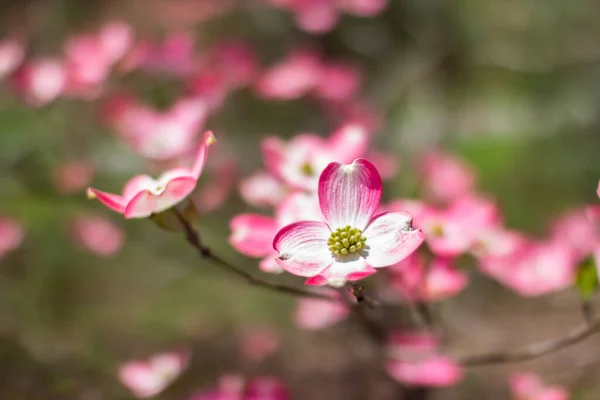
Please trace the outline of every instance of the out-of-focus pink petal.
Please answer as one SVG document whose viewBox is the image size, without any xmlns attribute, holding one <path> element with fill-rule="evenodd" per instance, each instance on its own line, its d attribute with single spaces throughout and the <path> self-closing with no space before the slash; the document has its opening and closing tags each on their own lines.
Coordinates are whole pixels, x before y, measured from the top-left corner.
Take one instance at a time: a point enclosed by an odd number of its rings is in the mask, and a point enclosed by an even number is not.
<svg viewBox="0 0 600 400">
<path fill-rule="evenodd" d="M 25 235 L 25 230 L 23 226 L 17 221 L 9 217 L 0 217 L 0 258 L 5 254 L 19 247 Z"/>
<path fill-rule="evenodd" d="M 509 376 L 509 384 L 514 400 L 528 399 L 535 400 L 568 400 L 569 398 L 568 392 L 563 388 L 552 386 L 546 386 L 538 376 L 532 373 L 514 373 Z"/>
<path fill-rule="evenodd" d="M 268 68 L 258 80 L 256 84 L 256 89 L 258 94 L 266 98 L 281 99 L 293 99 L 301 97 L 305 95 L 313 89 L 320 79 L 321 67 L 321 63 L 317 55 L 309 51 L 296 51 L 279 64 Z"/>
<path fill-rule="evenodd" d="M 288 391 L 284 384 L 279 379 L 272 377 L 259 377 L 251 380 L 246 386 L 244 396 L 242 400 L 289 400 L 289 396 Z"/>
<path fill-rule="evenodd" d="M 13 83 L 16 89 L 25 99 L 31 105 L 37 107 L 42 106 L 56 99 L 65 90 L 67 82 L 67 76 L 65 67 L 60 61 L 53 59 L 39 59 L 28 62 L 20 67 L 13 76 Z"/>
<path fill-rule="evenodd" d="M 262 145 L 263 157 L 268 170 L 287 184 L 293 188 L 312 192 L 316 190 L 320 173 L 334 158 L 326 141 L 322 138 L 314 134 L 299 134 L 286 144 L 277 137 L 268 137 L 263 140 Z"/>
<path fill-rule="evenodd" d="M 563 289 L 571 285 L 574 279 L 576 265 L 572 250 L 562 244 L 554 242 L 527 243 L 511 254 L 500 257 L 489 257 L 482 259 L 480 265 L 482 270 L 523 296 L 536 296 L 549 293 Z"/>
<path fill-rule="evenodd" d="M 100 191 L 92 188 L 87 188 L 87 195 L 89 199 L 97 199 L 106 206 L 111 209 L 119 213 L 124 213 L 126 204 L 126 200 L 121 196 Z"/>
<path fill-rule="evenodd" d="M 356 159 L 365 155 L 367 148 L 370 135 L 365 126 L 357 123 L 349 123 L 343 125 L 335 131 L 333 132 L 328 141 L 331 153 L 334 155 L 336 161 L 338 161 L 343 164 L 350 163 Z"/>
<path fill-rule="evenodd" d="M 267 326 L 258 326 L 247 329 L 242 332 L 242 336 L 239 344 L 241 353 L 246 357 L 254 361 L 260 361 L 266 358 L 276 351 L 280 345 L 280 338 L 277 331 Z"/>
<path fill-rule="evenodd" d="M 129 362 L 123 365 L 118 372 L 120 381 L 131 390 L 136 397 L 141 398 L 146 398 L 154 396 L 162 391 L 175 380 L 186 367 L 188 363 L 188 358 L 187 354 L 173 353 L 162 353 L 154 356 L 147 360 L 141 360 Z"/>
<path fill-rule="evenodd" d="M 453 385 L 463 378 L 463 373 L 460 367 L 451 359 L 437 353 L 437 339 L 429 333 L 405 331 L 407 332 L 393 332 L 388 339 L 387 352 L 389 360 L 386 366 L 388 373 L 395 379 L 404 384 L 411 385 L 441 387 Z"/>
<path fill-rule="evenodd" d="M 23 44 L 13 39 L 5 39 L 0 42 L 0 79 L 1 79 L 8 75 L 18 68 L 22 61 L 24 56 L 24 51 Z"/>
<path fill-rule="evenodd" d="M 52 172 L 53 183 L 58 190 L 62 193 L 73 193 L 82 189 L 88 185 L 91 181 L 94 173 L 94 167 L 90 162 L 83 160 L 72 160 L 64 163 L 55 168 Z"/>
<path fill-rule="evenodd" d="M 74 236 L 75 241 L 81 246 L 92 253 L 102 257 L 109 257 L 115 255 L 122 248 L 124 241 L 124 234 L 122 230 L 108 219 L 98 216 L 81 216 L 74 221 L 72 225 L 71 232 Z"/>
<path fill-rule="evenodd" d="M 318 193 L 321 210 L 325 219 L 332 230 L 349 225 L 363 231 L 379 205 L 382 191 L 382 184 L 380 176 L 374 166 L 365 159 L 357 159 L 351 164 L 330 163 L 321 174 L 319 181 Z"/>
<path fill-rule="evenodd" d="M 333 260 L 332 254 L 328 247 L 327 242 L 330 234 L 330 230 L 325 223 L 313 221 L 300 221 L 286 226 L 280 230 L 274 238 L 273 245 L 279 254 L 276 260 L 281 267 L 292 274 L 308 277 L 316 275 L 332 264 Z"/>
<path fill-rule="evenodd" d="M 462 196 L 471 193 L 475 184 L 475 176 L 473 171 L 465 164 L 460 160 L 448 154 L 440 152 L 432 152 L 422 156 L 420 164 L 420 170 L 425 188 L 428 193 L 434 200 L 451 201 L 457 199 Z"/>
<path fill-rule="evenodd" d="M 197 183 L 195 179 L 190 177 L 181 177 L 173 179 L 166 184 L 162 192 L 158 194 L 148 191 L 144 191 L 137 194 L 134 198 L 130 200 L 125 209 L 124 215 L 126 219 L 137 218 L 144 218 L 149 216 L 154 213 L 158 213 L 167 210 L 183 200 L 193 191 Z"/>
<path fill-rule="evenodd" d="M 366 246 L 362 251 L 368 263 L 375 268 L 390 266 L 399 262 L 414 252 L 421 244 L 424 241 L 425 237 L 421 230 L 412 228 L 412 218 L 408 213 L 393 212 L 376 215 L 369 223 L 363 234 L 367 238 L 366 242 Z"/>
<path fill-rule="evenodd" d="M 329 292 L 335 298 L 339 298 L 340 301 L 334 302 L 324 300 L 308 298 L 302 298 L 298 300 L 294 316 L 294 320 L 297 326 L 303 329 L 312 330 L 317 330 L 332 326 L 345 319 L 350 313 L 349 309 L 337 292 L 332 290 Z"/>
<path fill-rule="evenodd" d="M 108 60 L 114 63 L 124 57 L 126 53 L 131 47 L 133 40 L 133 35 L 132 28 L 125 22 L 115 20 L 108 23 L 103 26 L 98 34 L 99 40 L 106 56 Z"/>
<path fill-rule="evenodd" d="M 346 255 L 345 256 L 336 258 L 331 265 L 316 276 L 305 282 L 308 285 L 317 285 L 319 286 L 327 284 L 334 287 L 341 287 L 348 281 L 355 281 L 363 279 L 377 272 L 373 267 L 368 264 L 364 258 L 357 253 Z"/>
<path fill-rule="evenodd" d="M 567 212 L 560 216 L 552 225 L 551 229 L 552 235 L 552 239 L 569 247 L 573 250 L 575 257 L 579 260 L 589 255 L 600 243 L 600 234 L 597 224 L 589 218 L 585 209 L 575 209 Z"/>
<path fill-rule="evenodd" d="M 403 384 L 415 386 L 446 387 L 456 384 L 462 379 L 464 374 L 460 367 L 454 362 L 442 356 L 438 356 L 422 361 L 410 362 L 390 360 L 386 365 L 387 372 L 395 379 Z"/>
<path fill-rule="evenodd" d="M 346 101 L 352 99 L 356 94 L 360 86 L 361 76 L 360 72 L 355 66 L 339 63 L 330 63 L 323 67 L 321 79 L 315 91 L 317 96 L 329 101 Z M 353 161 L 353 158 L 347 161 Z"/>
<path fill-rule="evenodd" d="M 422 299 L 426 301 L 437 301 L 452 296 L 461 291 L 465 288 L 468 282 L 468 276 L 463 272 L 458 270 L 451 265 L 451 261 L 446 259 L 435 259 L 431 264 L 426 272 L 426 276 L 422 290 Z"/>
<path fill-rule="evenodd" d="M 276 214 L 275 218 L 279 226 L 284 226 L 294 222 L 305 220 L 322 220 L 323 218 L 319 205 L 318 198 L 313 194 L 309 194 L 301 192 L 294 192 L 284 198 L 276 209 Z"/>
<path fill-rule="evenodd" d="M 229 242 L 235 249 L 243 254 L 253 257 L 263 257 L 273 252 L 273 240 L 278 230 L 278 225 L 274 219 L 270 217 L 256 214 L 241 214 L 234 217 L 230 222 L 230 228 L 232 232 L 229 238 Z"/>
<path fill-rule="evenodd" d="M 245 201 L 251 205 L 258 206 L 263 206 L 274 207 L 278 205 L 284 197 L 286 191 L 283 185 L 276 177 L 269 173 L 265 172 L 259 172 L 251 176 L 241 182 L 239 190 L 242 197 Z"/>
<path fill-rule="evenodd" d="M 296 22 L 299 27 L 305 31 L 317 34 L 325 33 L 331 30 L 337 23 L 339 19 L 339 13 L 330 0 L 311 0 L 307 1 L 303 1 L 304 6 L 296 12 Z"/>
</svg>

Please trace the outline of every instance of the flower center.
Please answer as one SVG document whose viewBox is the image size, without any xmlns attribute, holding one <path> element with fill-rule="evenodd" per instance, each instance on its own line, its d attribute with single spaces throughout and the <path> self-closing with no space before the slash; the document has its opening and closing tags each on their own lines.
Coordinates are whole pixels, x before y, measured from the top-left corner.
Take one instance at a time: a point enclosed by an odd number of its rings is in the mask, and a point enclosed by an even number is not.
<svg viewBox="0 0 600 400">
<path fill-rule="evenodd" d="M 445 235 L 444 229 L 442 225 L 438 223 L 435 223 L 431 228 L 431 232 L 432 236 L 439 237 L 441 237 Z"/>
<path fill-rule="evenodd" d="M 346 227 L 338 228 L 331 233 L 328 243 L 329 248 L 335 256 L 345 255 L 350 253 L 354 253 L 365 247 L 366 241 L 366 237 L 362 235 L 362 231 L 356 228 L 352 228 L 349 224 Z"/>
<path fill-rule="evenodd" d="M 314 176 L 314 170 L 311 164 L 307 162 L 300 166 L 300 170 L 303 175 L 310 177 Z"/>
</svg>

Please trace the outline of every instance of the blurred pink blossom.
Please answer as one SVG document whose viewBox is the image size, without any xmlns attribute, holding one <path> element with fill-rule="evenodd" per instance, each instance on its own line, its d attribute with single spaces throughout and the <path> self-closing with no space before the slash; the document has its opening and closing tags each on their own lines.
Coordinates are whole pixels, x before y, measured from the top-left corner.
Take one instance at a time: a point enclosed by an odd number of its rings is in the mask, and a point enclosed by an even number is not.
<svg viewBox="0 0 600 400">
<path fill-rule="evenodd" d="M 13 76 L 13 85 L 15 89 L 25 100 L 30 105 L 36 107 L 43 106 L 53 101 L 64 92 L 67 84 L 67 73 L 65 67 L 62 62 L 56 59 L 46 58 L 28 61 L 19 68 Z"/>
<path fill-rule="evenodd" d="M 330 101 L 344 101 L 351 100 L 357 93 L 361 84 L 361 75 L 359 70 L 355 66 L 338 62 L 332 62 L 323 64 L 321 71 L 320 79 L 315 89 L 315 95 L 322 99 Z"/>
<path fill-rule="evenodd" d="M 52 170 L 52 177 L 54 185 L 61 193 L 68 194 L 77 192 L 89 185 L 93 178 L 95 171 L 93 164 L 89 161 L 85 160 L 73 160 L 62 163 Z"/>
<path fill-rule="evenodd" d="M 178 33 L 172 33 L 161 42 L 157 42 L 148 40 L 142 40 L 138 41 L 133 49 L 127 56 L 121 66 L 127 71 L 140 69 L 177 76 L 187 76 L 198 68 L 198 61 L 195 48 L 195 38 L 191 33 L 185 32 Z"/>
<path fill-rule="evenodd" d="M 431 152 L 424 155 L 420 158 L 419 169 L 425 193 L 434 200 L 438 201 L 449 202 L 457 199 L 462 196 L 469 194 L 473 191 L 475 184 L 475 175 L 473 170 L 460 160 L 452 155 L 440 152 Z"/>
<path fill-rule="evenodd" d="M 418 332 L 401 331 L 392 333 L 388 339 L 387 350 L 388 360 L 386 366 L 387 372 L 400 383 L 411 386 L 424 386 L 441 387 L 452 386 L 462 380 L 464 374 L 460 366 L 450 358 L 438 353 L 438 342 L 436 338 L 428 333 Z"/>
<path fill-rule="evenodd" d="M 78 217 L 72 222 L 70 231 L 76 243 L 83 248 L 96 255 L 103 257 L 109 257 L 118 253 L 123 246 L 125 238 L 122 230 L 108 219 L 101 216 L 87 215 Z"/>
<path fill-rule="evenodd" d="M 509 378 L 509 383 L 512 395 L 512 399 L 517 400 L 569 400 L 569 393 L 562 387 L 545 385 L 539 377 L 532 373 L 512 373 Z"/>
<path fill-rule="evenodd" d="M 576 259 L 580 260 L 590 255 L 594 249 L 600 246 L 600 227 L 597 223 L 590 219 L 585 209 L 575 209 L 567 212 L 560 216 L 551 226 L 551 235 L 552 239 L 565 245 L 571 248 Z"/>
<path fill-rule="evenodd" d="M 25 235 L 25 228 L 17 221 L 10 217 L 0 217 L 0 259 L 8 253 L 18 248 L 21 244 Z"/>
<path fill-rule="evenodd" d="M 348 317 L 350 310 L 341 297 L 339 293 L 334 290 L 328 290 L 326 293 L 330 294 L 332 298 L 340 300 L 335 302 L 325 300 L 309 298 L 302 298 L 298 300 L 294 314 L 294 320 L 296 325 L 302 329 L 311 330 L 317 330 L 326 328 L 335 325 Z"/>
<path fill-rule="evenodd" d="M 491 200 L 475 196 L 466 196 L 458 199 L 445 208 L 439 209 L 431 207 L 425 208 L 425 212 L 416 219 L 416 226 L 422 229 L 426 236 L 428 246 L 435 255 L 446 257 L 454 257 L 466 252 L 476 244 L 482 233 L 500 225 L 500 215 L 498 207 Z"/>
<path fill-rule="evenodd" d="M 318 189 L 318 194 L 321 211 L 326 222 L 320 220 L 308 220 L 296 222 L 282 228 L 275 237 L 273 244 L 279 255 L 276 260 L 280 267 L 293 274 L 309 278 L 305 283 L 311 285 L 323 285 L 327 284 L 337 287 L 343 286 L 347 280 L 355 281 L 366 277 L 376 272 L 376 268 L 386 267 L 397 263 L 415 251 L 425 239 L 421 231 L 412 228 L 412 219 L 407 213 L 395 212 L 374 215 L 380 201 L 382 190 L 381 178 L 373 165 L 365 159 L 357 159 L 351 164 L 330 163 L 320 175 Z"/>
<path fill-rule="evenodd" d="M 138 104 L 129 98 L 120 96 L 112 100 L 105 108 L 105 117 L 134 151 L 145 157 L 156 160 L 163 160 L 181 156 L 192 147 L 207 118 L 208 110 L 205 103 L 201 100 L 196 98 L 184 98 L 175 103 L 171 108 L 164 112 L 157 111 L 144 105 Z"/>
<path fill-rule="evenodd" d="M 239 190 L 242 197 L 248 204 L 261 207 L 275 207 L 283 200 L 286 195 L 286 190 L 283 183 L 273 175 L 271 173 L 264 171 L 260 171 L 245 179 L 240 183 Z"/>
<path fill-rule="evenodd" d="M 0 41 L 0 79 L 1 79 L 9 75 L 17 69 L 22 63 L 24 56 L 24 51 L 23 44 L 17 40 L 9 38 L 7 38 Z"/>
<path fill-rule="evenodd" d="M 134 396 L 140 398 L 147 398 L 155 396 L 162 391 L 173 382 L 183 371 L 187 366 L 189 362 L 189 354 L 182 352 L 170 352 L 155 355 L 146 360 L 138 360 L 127 362 L 121 366 L 118 373 L 120 381 L 133 392 Z"/>
<path fill-rule="evenodd" d="M 251 360 L 259 362 L 274 353 L 280 346 L 280 338 L 278 332 L 272 328 L 265 326 L 257 326 L 242 331 L 242 336 L 240 342 L 240 352 L 246 357 Z"/>
<path fill-rule="evenodd" d="M 127 218 L 145 218 L 168 209 L 183 201 L 196 188 L 198 180 L 204 168 L 207 156 L 208 148 L 215 140 L 212 132 L 208 131 L 204 134 L 203 142 L 199 147 L 195 162 L 192 168 L 174 168 L 164 173 L 156 180 L 147 175 L 138 175 L 131 179 L 125 186 L 122 195 L 111 194 L 91 188 L 87 189 L 88 197 L 92 199 L 96 198 L 107 207 L 123 215 Z"/>
<path fill-rule="evenodd" d="M 304 50 L 296 50 L 279 63 L 266 69 L 259 78 L 256 83 L 256 90 L 259 95 L 271 99 L 281 99 L 286 100 L 295 99 L 306 95 L 314 89 L 319 83 L 321 78 L 322 68 L 320 57 L 315 52 Z"/>
<path fill-rule="evenodd" d="M 483 271 L 518 293 L 523 296 L 535 296 L 549 293 L 563 289 L 569 286 L 573 283 L 576 266 L 575 259 L 571 248 L 562 243 L 554 241 L 538 242 L 528 241 L 508 255 L 484 257 L 480 262 L 480 266 Z"/>
<path fill-rule="evenodd" d="M 397 292 L 403 300 L 410 302 L 419 301 L 427 302 L 432 301 L 438 301 L 454 295 L 463 290 L 466 286 L 468 282 L 468 276 L 463 272 L 455 268 L 452 264 L 452 260 L 444 258 L 434 258 L 427 266 L 422 257 L 414 253 L 404 260 L 388 269 L 390 276 L 388 280 L 391 289 Z"/>
<path fill-rule="evenodd" d="M 321 171 L 332 161 L 347 163 L 365 154 L 369 138 L 369 134 L 363 126 L 356 124 L 345 124 L 332 133 L 328 140 L 314 134 L 299 134 L 286 143 L 278 137 L 272 136 L 263 139 L 262 146 L 263 158 L 268 171 L 280 179 L 287 185 L 294 189 L 313 191 L 317 190 L 317 184 Z"/>
</svg>

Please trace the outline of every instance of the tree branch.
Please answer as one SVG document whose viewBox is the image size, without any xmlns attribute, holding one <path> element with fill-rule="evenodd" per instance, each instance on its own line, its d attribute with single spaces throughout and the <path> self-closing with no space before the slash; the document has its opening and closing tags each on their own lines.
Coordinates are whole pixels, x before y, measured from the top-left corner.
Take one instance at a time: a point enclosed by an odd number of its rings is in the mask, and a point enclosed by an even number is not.
<svg viewBox="0 0 600 400">
<path fill-rule="evenodd" d="M 181 212 L 174 207 L 174 213 L 184 229 L 186 235 L 186 239 L 188 243 L 198 250 L 202 257 L 207 259 L 218 265 L 227 271 L 243 279 L 251 285 L 265 288 L 277 292 L 295 296 L 312 298 L 330 301 L 338 301 L 326 294 L 309 291 L 304 289 L 266 281 L 256 277 L 246 271 L 235 266 L 215 255 L 210 248 L 204 246 L 197 231 L 194 229 L 181 213 Z"/>
<path fill-rule="evenodd" d="M 459 357 L 457 361 L 465 366 L 473 366 L 520 362 L 536 358 L 577 343 L 596 333 L 600 332 L 600 318 L 597 318 L 590 323 L 580 326 L 574 329 L 562 337 L 543 341 L 532 344 L 524 348 L 514 351 L 503 351 L 471 356 Z"/>
</svg>

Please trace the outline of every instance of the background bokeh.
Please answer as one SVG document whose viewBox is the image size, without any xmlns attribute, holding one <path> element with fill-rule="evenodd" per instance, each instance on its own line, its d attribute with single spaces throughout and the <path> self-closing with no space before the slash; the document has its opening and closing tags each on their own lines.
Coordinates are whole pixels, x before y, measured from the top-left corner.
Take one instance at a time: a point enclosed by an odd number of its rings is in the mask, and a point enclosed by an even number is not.
<svg viewBox="0 0 600 400">
<path fill-rule="evenodd" d="M 394 398 L 395 384 L 369 362 L 373 349 L 363 341 L 361 329 L 348 321 L 322 332 L 302 332 L 291 322 L 294 299 L 252 287 L 197 257 L 181 234 L 163 232 L 147 220 L 129 221 L 86 199 L 83 191 L 64 196 L 52 183 L 52 170 L 67 159 L 88 159 L 96 167 L 94 186 L 117 192 L 127 179 L 145 168 L 143 160 L 124 146 L 97 117 L 100 101 L 63 98 L 41 107 L 26 106 L 7 81 L 0 83 L 0 212 L 21 221 L 27 230 L 23 244 L 0 261 L 0 399 L 129 399 L 132 395 L 116 379 L 116 370 L 124 361 L 175 348 L 193 348 L 191 366 L 178 381 L 158 398 L 181 400 L 198 388 L 211 386 L 224 372 L 275 374 L 289 385 L 295 399 L 381 399 Z M 598 202 L 595 191 L 600 173 L 600 40 L 600 3 L 592 0 L 510 0 L 480 1 L 392 0 L 382 13 L 369 19 L 345 15 L 329 33 L 317 35 L 298 30 L 290 13 L 256 1 L 160 0 L 18 0 L 0 2 L 1 33 L 27 37 L 27 56 L 59 54 L 64 40 L 73 33 L 94 29 L 114 17 L 131 23 L 138 37 L 159 38 L 170 32 L 192 31 L 199 52 L 223 38 L 240 37 L 252 45 L 262 66 L 272 64 L 297 46 L 314 46 L 326 56 L 354 63 L 365 73 L 360 96 L 382 116 L 382 126 L 375 142 L 397 156 L 401 166 L 397 178 L 385 185 L 385 198 L 415 194 L 415 163 L 424 150 L 439 146 L 460 156 L 476 169 L 480 189 L 497 199 L 509 227 L 544 235 L 552 219 L 566 209 Z M 456 355 L 512 347 L 559 335 L 581 322 L 577 293 L 570 291 L 525 300 L 473 270 L 467 290 L 436 308 L 449 334 L 447 349 Z M 272 101 L 258 98 L 250 88 L 231 93 L 218 113 L 209 118 L 207 126 L 215 131 L 221 147 L 237 161 L 239 177 L 261 168 L 260 139 L 269 133 L 287 137 L 300 132 L 330 133 L 332 126 L 320 106 L 306 98 L 289 101 Z M 508 399 L 506 373 L 528 369 L 570 389 L 575 399 L 600 399 L 600 339 L 593 339 L 528 363 L 471 369 L 462 385 L 432 393 L 432 399 Z M 107 217 L 125 231 L 125 245 L 115 257 L 94 256 L 75 244 L 69 227 L 73 218 L 87 211 Z M 228 243 L 230 217 L 249 208 L 234 192 L 222 207 L 201 217 L 198 227 L 206 243 L 218 253 L 257 275 L 256 261 L 235 253 Z M 162 108 L 182 94 L 180 82 L 148 74 L 126 74 L 112 78 L 111 88 L 126 89 L 153 106 Z M 281 334 L 281 348 L 262 362 L 253 362 L 240 355 L 238 342 L 249 328 L 267 325 Z M 281 281 L 299 284 L 297 277 L 280 276 Z"/>
</svg>

